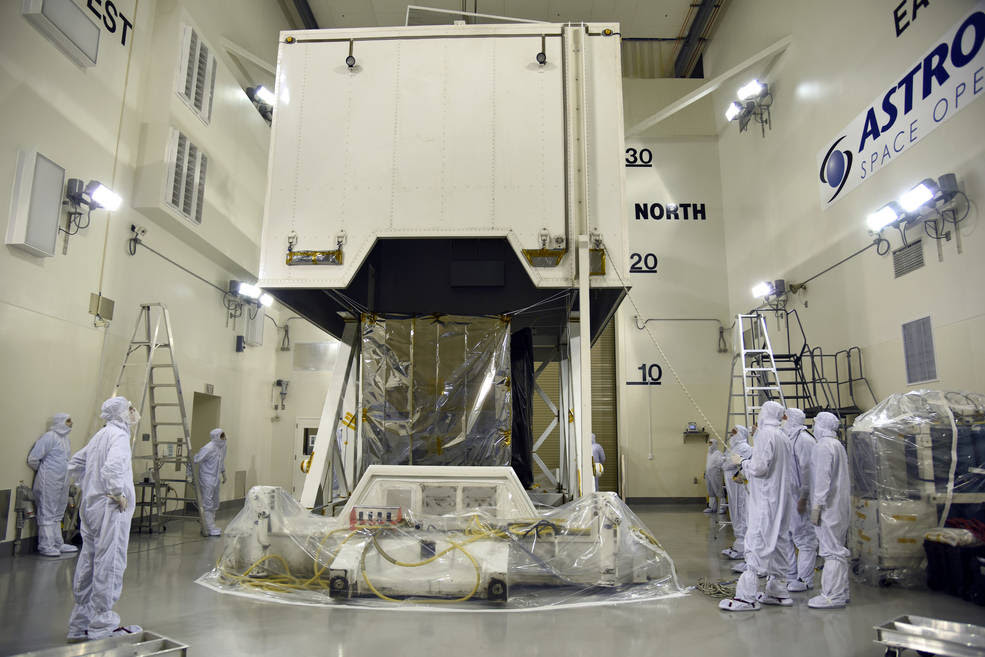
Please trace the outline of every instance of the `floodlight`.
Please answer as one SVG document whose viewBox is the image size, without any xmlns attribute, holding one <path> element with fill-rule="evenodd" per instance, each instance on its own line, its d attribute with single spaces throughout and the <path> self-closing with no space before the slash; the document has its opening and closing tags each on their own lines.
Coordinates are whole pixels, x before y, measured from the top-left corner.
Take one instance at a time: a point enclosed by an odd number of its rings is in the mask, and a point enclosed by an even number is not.
<svg viewBox="0 0 985 657">
<path fill-rule="evenodd" d="M 751 289 L 753 297 L 765 297 L 771 294 L 773 290 L 773 286 L 769 283 L 764 281 L 757 284 Z"/>
<path fill-rule="evenodd" d="M 91 200 L 94 207 L 100 207 L 112 212 L 118 210 L 122 202 L 122 198 L 117 194 L 102 184 L 97 181 L 90 181 L 86 187 L 86 192 Z"/>
<path fill-rule="evenodd" d="M 867 220 L 868 227 L 872 232 L 877 232 L 900 219 L 903 215 L 900 206 L 894 202 L 890 202 L 878 210 L 868 215 Z"/>
<path fill-rule="evenodd" d="M 740 100 L 744 101 L 759 97 L 767 87 L 755 79 L 754 79 L 738 89 L 737 95 Z"/>
<path fill-rule="evenodd" d="M 264 293 L 259 296 L 259 302 L 262 306 L 267 307 L 271 306 L 274 300 L 272 296 L 268 293 Z"/>
<path fill-rule="evenodd" d="M 262 294 L 262 290 L 256 286 L 245 282 L 240 282 L 237 289 L 237 293 L 241 296 L 256 299 Z"/>
<path fill-rule="evenodd" d="M 256 87 L 254 94 L 257 99 L 261 102 L 270 105 L 275 105 L 276 97 L 273 92 L 261 85 Z"/>
<path fill-rule="evenodd" d="M 927 178 L 903 194 L 899 199 L 900 206 L 907 212 L 913 212 L 917 210 L 922 206 L 935 197 L 939 188 L 936 182 L 929 178 Z"/>
<path fill-rule="evenodd" d="M 727 108 L 725 114 L 726 119 L 730 121 L 734 120 L 743 111 L 743 106 L 737 102 L 732 102 Z"/>
</svg>

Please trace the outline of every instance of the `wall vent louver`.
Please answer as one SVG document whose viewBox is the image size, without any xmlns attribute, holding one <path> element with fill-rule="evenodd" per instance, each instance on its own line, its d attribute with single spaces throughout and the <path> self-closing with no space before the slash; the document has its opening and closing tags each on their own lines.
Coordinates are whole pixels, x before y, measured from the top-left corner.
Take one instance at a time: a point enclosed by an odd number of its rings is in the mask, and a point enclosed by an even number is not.
<svg viewBox="0 0 985 657">
<path fill-rule="evenodd" d="M 912 272 L 924 266 L 923 248 L 921 239 L 916 241 L 893 252 L 893 262 L 895 279 L 904 275 Z"/>
<path fill-rule="evenodd" d="M 169 142 L 169 165 L 168 190 L 165 196 L 170 206 L 184 216 L 197 224 L 202 224 L 208 157 L 182 133 L 172 127 Z"/>
<path fill-rule="evenodd" d="M 936 363 L 931 320 L 929 316 L 902 324 L 904 355 L 907 381 L 909 385 L 937 380 Z"/>
<path fill-rule="evenodd" d="M 194 29 L 186 25 L 182 32 L 182 42 L 176 88 L 177 93 L 204 123 L 209 124 L 211 120 L 216 72 L 216 58 Z"/>
</svg>

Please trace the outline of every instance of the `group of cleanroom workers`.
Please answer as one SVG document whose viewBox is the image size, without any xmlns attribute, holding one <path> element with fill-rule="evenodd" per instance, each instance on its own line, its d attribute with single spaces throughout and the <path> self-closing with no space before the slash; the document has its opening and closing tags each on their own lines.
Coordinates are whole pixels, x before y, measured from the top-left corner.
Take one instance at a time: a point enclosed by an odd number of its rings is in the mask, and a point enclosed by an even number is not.
<svg viewBox="0 0 985 657">
<path fill-rule="evenodd" d="M 708 513 L 725 513 L 725 494 L 735 539 L 721 554 L 737 562 L 732 569 L 740 573 L 734 597 L 720 601 L 719 608 L 728 611 L 757 611 L 764 605 L 793 606 L 793 594 L 813 589 L 817 556 L 824 558 L 819 594 L 807 600 L 810 608 L 842 608 L 849 602 L 848 559 L 850 553 L 845 546 L 849 526 L 850 485 L 846 450 L 837 437 L 839 418 L 828 412 L 817 413 L 811 434 L 805 425 L 805 413 L 798 408 L 785 408 L 774 400 L 763 403 L 750 445 L 748 428 L 738 425 L 731 430 L 726 451 L 719 451 L 714 440 L 709 440 L 705 477 L 709 493 Z M 759 591 L 760 578 L 765 576 L 765 587 Z"/>
<path fill-rule="evenodd" d="M 35 442 L 28 456 L 28 465 L 36 472 L 33 488 L 38 529 L 38 552 L 47 557 L 78 556 L 73 583 L 75 605 L 69 621 L 68 641 L 75 642 L 141 632 L 138 625 L 123 625 L 113 607 L 121 596 L 131 522 L 135 507 L 131 444 L 131 431 L 139 424 L 140 414 L 125 397 L 112 397 L 102 404 L 101 417 L 105 424 L 82 449 L 72 455 L 69 437 L 74 422 L 67 413 L 54 414 L 49 430 Z M 219 484 L 225 481 L 226 434 L 220 427 L 210 431 L 210 441 L 195 454 L 194 461 L 198 468 L 197 482 L 204 520 L 203 534 L 216 537 L 222 533 L 215 525 L 215 514 L 219 506 Z M 72 481 L 81 489 L 80 518 L 82 549 L 64 541 L 61 524 L 66 511 L 70 486 Z"/>
</svg>

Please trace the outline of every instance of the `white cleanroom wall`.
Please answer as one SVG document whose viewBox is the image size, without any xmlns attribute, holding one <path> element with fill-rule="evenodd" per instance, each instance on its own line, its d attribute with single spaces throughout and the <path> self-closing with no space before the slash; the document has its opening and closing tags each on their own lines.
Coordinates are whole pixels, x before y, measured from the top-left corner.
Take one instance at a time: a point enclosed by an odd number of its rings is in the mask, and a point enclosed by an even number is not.
<svg viewBox="0 0 985 657">
<path fill-rule="evenodd" d="M 879 257 L 872 249 L 811 282 L 789 305 L 801 312 L 809 341 L 831 351 L 853 345 L 861 345 L 869 378 L 879 399 L 908 389 L 903 358 L 901 324 L 930 315 L 933 325 L 938 379 L 923 386 L 985 391 L 985 350 L 981 338 L 985 329 L 985 236 L 980 208 L 985 197 L 985 100 L 985 70 L 967 73 L 982 80 L 978 93 L 968 86 L 965 107 L 909 148 L 888 158 L 879 171 L 825 210 L 819 199 L 818 155 L 858 115 L 910 70 L 955 24 L 983 5 L 977 1 L 938 2 L 913 10 L 911 3 L 904 3 L 903 31 L 898 35 L 893 10 L 897 3 L 740 1 L 731 4 L 705 57 L 706 75 L 712 76 L 789 33 L 793 43 L 769 70 L 760 67 L 734 79 L 715 93 L 716 118 L 720 123 L 719 147 L 728 262 L 729 305 L 733 314 L 756 305 L 749 290 L 756 281 L 780 278 L 799 283 L 871 242 L 865 226 L 865 217 L 922 179 L 952 172 L 974 206 L 960 228 L 962 253 L 958 254 L 956 235 L 942 244 L 943 262 L 939 261 L 936 243 L 918 226 L 907 233 L 910 240 L 922 237 L 925 267 L 894 279 L 892 256 Z M 763 139 L 756 129 L 740 134 L 736 125 L 725 125 L 722 113 L 739 84 L 766 72 L 773 89 L 773 126 Z M 893 229 L 885 233 L 894 250 L 902 245 L 898 234 Z M 879 111 L 880 124 L 889 119 Z M 933 94 L 927 102 L 940 102 Z"/>
</svg>

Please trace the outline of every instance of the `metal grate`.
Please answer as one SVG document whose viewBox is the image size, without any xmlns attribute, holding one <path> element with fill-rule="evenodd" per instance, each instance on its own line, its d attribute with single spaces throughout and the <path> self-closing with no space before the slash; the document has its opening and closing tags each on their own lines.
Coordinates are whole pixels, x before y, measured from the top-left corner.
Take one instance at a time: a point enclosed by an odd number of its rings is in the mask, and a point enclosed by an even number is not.
<svg viewBox="0 0 985 657">
<path fill-rule="evenodd" d="M 924 262 L 922 240 L 918 240 L 913 243 L 896 250 L 893 253 L 893 261 L 895 278 L 898 278 L 924 266 Z"/>
<path fill-rule="evenodd" d="M 177 93 L 188 105 L 191 110 L 207 125 L 211 120 L 216 72 L 216 59 L 209 47 L 204 43 L 194 29 L 186 25 L 182 32 L 182 42 L 181 59 L 179 64 L 181 73 L 178 77 Z"/>
<path fill-rule="evenodd" d="M 198 224 L 202 223 L 208 160 L 207 156 L 181 132 L 172 128 L 170 144 L 170 151 L 173 155 L 169 172 L 167 201 L 170 206 L 187 218 Z"/>
<path fill-rule="evenodd" d="M 908 385 L 936 380 L 937 376 L 931 320 L 930 316 L 902 324 L 904 354 L 907 380 Z"/>
</svg>

